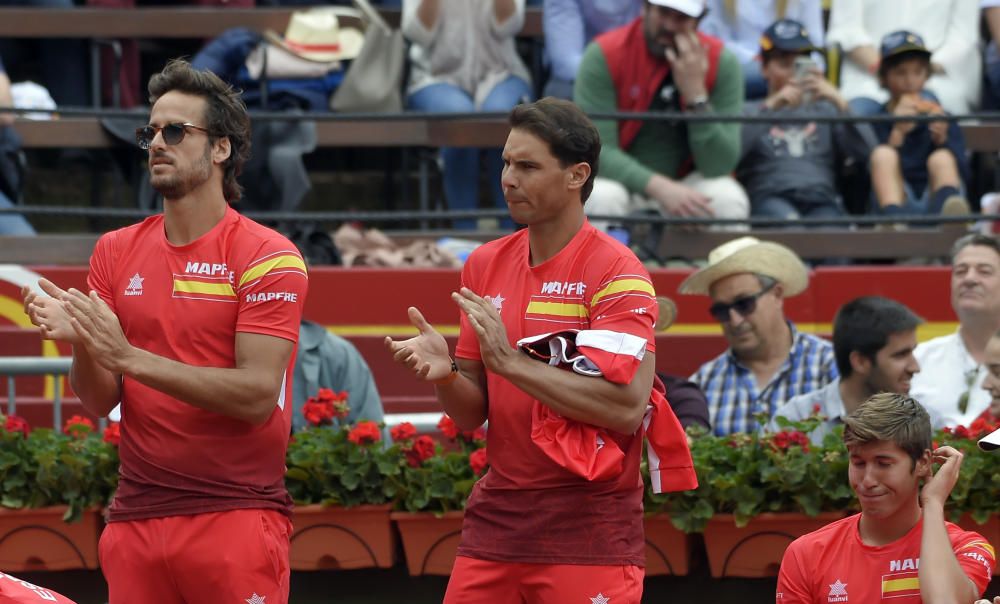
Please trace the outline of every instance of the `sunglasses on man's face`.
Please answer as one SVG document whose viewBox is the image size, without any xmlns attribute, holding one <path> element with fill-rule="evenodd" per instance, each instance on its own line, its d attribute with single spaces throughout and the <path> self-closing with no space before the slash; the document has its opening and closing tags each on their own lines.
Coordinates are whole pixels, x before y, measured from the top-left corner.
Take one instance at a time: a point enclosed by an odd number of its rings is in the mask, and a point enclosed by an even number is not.
<svg viewBox="0 0 1000 604">
<path fill-rule="evenodd" d="M 741 297 L 728 304 L 720 302 L 715 303 L 710 306 L 709 311 L 714 318 L 721 323 L 728 323 L 731 318 L 731 311 L 734 311 L 744 318 L 750 315 L 756 310 L 757 300 L 771 290 L 776 285 L 772 283 L 755 294 Z"/>
<path fill-rule="evenodd" d="M 136 129 L 136 141 L 139 147 L 144 150 L 148 150 L 151 146 L 156 134 L 162 132 L 163 142 L 169 145 L 176 145 L 183 141 L 188 128 L 193 129 L 208 133 L 208 129 L 189 123 L 170 123 L 163 126 L 157 126 L 149 125 L 142 127 Z"/>
</svg>

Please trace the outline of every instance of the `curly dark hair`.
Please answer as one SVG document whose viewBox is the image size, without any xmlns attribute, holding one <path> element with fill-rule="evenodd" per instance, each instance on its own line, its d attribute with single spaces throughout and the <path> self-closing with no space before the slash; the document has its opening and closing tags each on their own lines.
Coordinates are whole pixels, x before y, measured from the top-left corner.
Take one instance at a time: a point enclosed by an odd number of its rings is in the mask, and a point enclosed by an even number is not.
<svg viewBox="0 0 1000 604">
<path fill-rule="evenodd" d="M 210 143 L 224 137 L 229 139 L 231 150 L 229 158 L 224 162 L 223 193 L 227 202 L 233 203 L 241 199 L 242 189 L 237 180 L 250 153 L 251 132 L 249 115 L 239 92 L 210 71 L 197 70 L 183 59 L 175 59 L 168 62 L 164 69 L 150 78 L 148 88 L 150 104 L 155 104 L 157 100 L 167 93 L 173 91 L 199 96 L 206 100 L 205 121 Z"/>
</svg>

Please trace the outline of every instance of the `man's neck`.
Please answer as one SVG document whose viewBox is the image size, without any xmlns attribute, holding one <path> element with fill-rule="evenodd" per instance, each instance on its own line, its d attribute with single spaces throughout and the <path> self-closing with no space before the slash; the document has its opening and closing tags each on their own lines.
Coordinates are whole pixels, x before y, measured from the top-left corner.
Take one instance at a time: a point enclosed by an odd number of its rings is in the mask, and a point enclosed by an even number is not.
<svg viewBox="0 0 1000 604">
<path fill-rule="evenodd" d="M 921 521 L 921 510 L 915 499 L 913 504 L 897 511 L 893 516 L 885 518 L 871 518 L 862 513 L 859 525 L 859 531 L 862 542 L 866 545 L 878 547 L 890 544 L 902 538 Z"/>
<path fill-rule="evenodd" d="M 849 378 L 841 378 L 839 385 L 839 393 L 844 406 L 845 414 L 850 414 L 855 410 L 866 400 L 874 394 L 861 377 L 856 374 L 852 374 Z"/>
<path fill-rule="evenodd" d="M 212 229 L 226 215 L 227 205 L 219 190 L 218 195 L 207 197 L 191 194 L 176 200 L 164 200 L 164 223 L 167 239 L 171 244 L 179 246 L 190 244 Z"/>
<path fill-rule="evenodd" d="M 984 362 L 985 349 L 990 338 L 1000 330 L 1000 316 L 994 316 L 983 314 L 978 314 L 974 316 L 966 316 L 961 318 L 959 330 L 959 336 L 966 349 L 977 365 Z"/>
<path fill-rule="evenodd" d="M 528 232 L 530 258 L 530 266 L 537 266 L 557 255 L 573 238 L 582 228 L 584 217 L 581 204 L 579 213 L 568 214 L 554 220 L 527 226 Z"/>
<path fill-rule="evenodd" d="M 787 321 L 782 321 L 779 331 L 766 339 L 758 349 L 743 355 L 738 355 L 741 362 L 752 369 L 756 367 L 772 367 L 780 366 L 789 355 L 793 344 L 792 331 Z"/>
</svg>

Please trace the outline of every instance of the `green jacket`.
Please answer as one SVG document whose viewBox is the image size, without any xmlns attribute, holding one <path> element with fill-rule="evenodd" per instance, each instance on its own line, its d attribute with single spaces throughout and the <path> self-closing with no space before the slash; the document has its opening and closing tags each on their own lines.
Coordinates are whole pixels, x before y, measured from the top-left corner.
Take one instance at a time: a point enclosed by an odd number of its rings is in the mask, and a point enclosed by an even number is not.
<svg viewBox="0 0 1000 604">
<path fill-rule="evenodd" d="M 621 182 L 629 191 L 642 193 L 654 172 L 672 178 L 681 178 L 683 165 L 691 157 L 694 169 L 707 178 L 729 175 L 736 167 L 740 154 L 740 124 L 736 122 L 704 122 L 687 124 L 674 124 L 667 121 L 650 121 L 643 125 L 628 152 L 619 147 L 617 123 L 607 120 L 594 120 L 602 140 L 599 176 Z M 612 112 L 618 110 L 617 95 L 603 51 L 597 44 L 591 43 L 585 51 L 574 86 L 574 101 L 586 112 Z M 741 115 L 744 97 L 744 84 L 741 66 L 730 51 L 723 49 L 714 87 L 709 96 L 715 114 Z M 648 110 L 668 110 L 667 102 L 655 97 Z"/>
</svg>

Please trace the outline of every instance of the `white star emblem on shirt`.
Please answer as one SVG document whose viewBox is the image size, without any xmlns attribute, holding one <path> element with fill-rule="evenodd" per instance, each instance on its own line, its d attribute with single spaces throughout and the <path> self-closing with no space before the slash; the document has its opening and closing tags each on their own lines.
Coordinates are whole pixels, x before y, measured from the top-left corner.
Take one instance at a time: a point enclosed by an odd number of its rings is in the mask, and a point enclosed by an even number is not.
<svg viewBox="0 0 1000 604">
<path fill-rule="evenodd" d="M 244 600 L 249 604 L 266 604 L 265 601 L 266 596 L 260 596 L 254 592 L 251 598 Z"/>
<path fill-rule="evenodd" d="M 834 584 L 830 584 L 830 589 L 829 596 L 846 596 L 847 594 L 846 588 L 847 584 L 842 582 L 838 579 Z"/>
<path fill-rule="evenodd" d="M 597 596 L 590 598 L 592 604 L 609 604 L 611 598 L 605 597 L 602 593 L 598 593 Z"/>
<path fill-rule="evenodd" d="M 135 275 L 131 277 L 127 289 L 136 290 L 142 290 L 144 278 L 139 275 L 137 272 Z"/>
<path fill-rule="evenodd" d="M 489 300 L 499 313 L 502 309 L 502 305 L 505 300 L 502 295 L 498 295 L 494 297 L 490 297 Z"/>
</svg>

